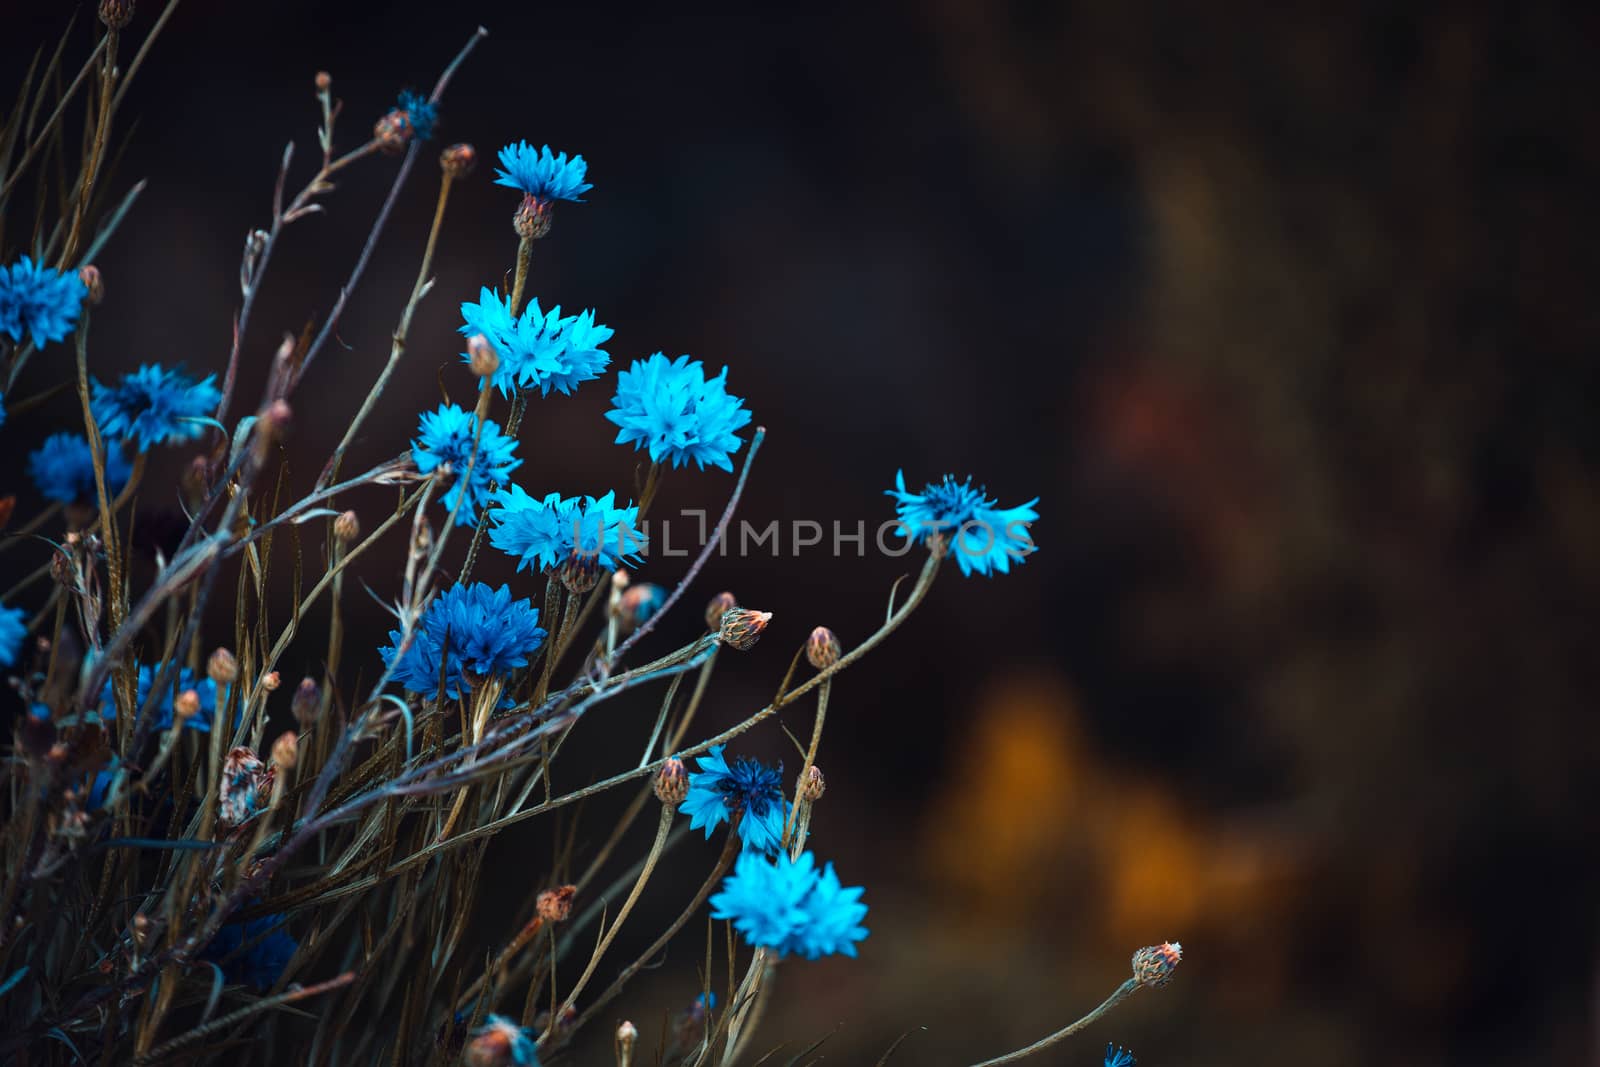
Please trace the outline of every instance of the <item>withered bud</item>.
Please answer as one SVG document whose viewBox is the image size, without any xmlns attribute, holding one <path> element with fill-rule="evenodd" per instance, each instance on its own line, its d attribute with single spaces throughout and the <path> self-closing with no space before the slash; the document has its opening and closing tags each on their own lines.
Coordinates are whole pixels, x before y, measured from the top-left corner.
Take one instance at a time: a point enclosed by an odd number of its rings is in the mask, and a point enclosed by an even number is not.
<svg viewBox="0 0 1600 1067">
<path fill-rule="evenodd" d="M 207 676 L 214 682 L 221 686 L 229 685 L 238 679 L 238 665 L 234 656 L 226 647 L 219 647 L 210 656 L 207 663 Z"/>
<path fill-rule="evenodd" d="M 405 110 L 392 109 L 375 122 L 373 133 L 373 139 L 378 142 L 379 149 L 387 154 L 397 154 L 402 151 L 412 138 L 414 131 L 409 115 Z"/>
<path fill-rule="evenodd" d="M 104 299 L 104 283 L 98 267 L 92 264 L 88 264 L 79 269 L 78 276 L 86 289 L 85 300 L 92 305 L 99 305 Z"/>
<path fill-rule="evenodd" d="M 325 70 L 316 72 L 314 79 L 314 83 L 316 90 L 320 93 L 328 92 L 331 87 L 331 74 Z"/>
<path fill-rule="evenodd" d="M 772 617 L 772 613 L 740 608 L 733 608 L 722 615 L 719 636 L 721 642 L 742 651 L 752 648 L 766 628 Z"/>
<path fill-rule="evenodd" d="M 553 218 L 553 205 L 548 201 L 542 200 L 531 195 L 525 195 L 513 217 L 513 228 L 520 239 L 529 240 L 542 238 L 549 232 Z"/>
<path fill-rule="evenodd" d="M 333 526 L 333 532 L 336 540 L 343 544 L 347 544 L 360 537 L 360 524 L 357 514 L 352 510 L 346 510 L 336 517 Z"/>
<path fill-rule="evenodd" d="M 175 721 L 191 719 L 201 711 L 201 704 L 198 692 L 192 688 L 184 690 L 174 699 L 174 711 Z"/>
<path fill-rule="evenodd" d="M 281 679 L 279 672 L 274 670 L 266 673 L 261 677 L 260 682 L 261 688 L 268 692 L 276 691 L 280 687 Z"/>
<path fill-rule="evenodd" d="M 576 885 L 564 885 L 559 887 L 541 892 L 536 899 L 536 911 L 540 918 L 546 922 L 553 923 L 565 922 L 569 917 L 577 889 Z"/>
<path fill-rule="evenodd" d="M 662 804 L 675 807 L 682 804 L 687 795 L 689 788 L 688 775 L 681 760 L 677 758 L 671 758 L 665 762 L 655 778 L 654 785 L 655 795 Z"/>
<path fill-rule="evenodd" d="M 1135 980 L 1144 988 L 1158 988 L 1168 983 L 1182 957 L 1181 944 L 1176 942 L 1164 942 L 1159 945 L 1140 948 L 1132 957 L 1132 973 Z"/>
<path fill-rule="evenodd" d="M 320 709 L 320 693 L 316 680 L 306 676 L 299 684 L 291 700 L 291 712 L 303 731 L 309 729 L 316 720 Z"/>
<path fill-rule="evenodd" d="M 825 790 L 825 781 L 822 773 L 818 767 L 813 764 L 798 781 L 798 792 L 802 799 L 809 802 L 815 802 L 821 798 Z"/>
<path fill-rule="evenodd" d="M 839 661 L 842 653 L 841 646 L 835 634 L 827 628 L 819 626 L 814 629 L 808 639 L 805 651 L 808 662 L 817 670 L 824 670 L 833 666 Z"/>
<path fill-rule="evenodd" d="M 296 765 L 298 754 L 298 737 L 295 731 L 289 730 L 281 734 L 274 742 L 271 749 L 271 758 L 274 765 L 281 772 L 288 771 Z"/>
<path fill-rule="evenodd" d="M 443 172 L 453 179 L 465 178 L 470 175 L 475 168 L 477 160 L 476 150 L 471 144 L 459 143 L 448 146 L 441 153 L 440 162 Z"/>
<path fill-rule="evenodd" d="M 500 359 L 498 353 L 485 335 L 479 333 L 473 335 L 468 339 L 467 348 L 469 359 L 469 368 L 473 374 L 481 378 L 492 377 L 500 368 Z"/>
<path fill-rule="evenodd" d="M 725 613 L 737 606 L 737 601 L 731 592 L 724 591 L 718 594 L 708 602 L 705 615 L 708 629 L 713 632 L 719 631 L 721 627 L 721 621 Z"/>
<path fill-rule="evenodd" d="M 98 9 L 98 15 L 101 22 L 109 28 L 119 30 L 127 26 L 134 14 L 135 5 L 134 0 L 101 0 Z"/>
</svg>

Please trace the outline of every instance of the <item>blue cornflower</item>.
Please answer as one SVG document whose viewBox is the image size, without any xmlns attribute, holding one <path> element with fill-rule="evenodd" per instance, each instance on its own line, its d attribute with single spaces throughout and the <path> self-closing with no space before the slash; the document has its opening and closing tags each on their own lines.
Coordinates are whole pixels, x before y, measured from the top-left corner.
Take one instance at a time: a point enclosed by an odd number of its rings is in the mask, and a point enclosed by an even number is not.
<svg viewBox="0 0 1600 1067">
<path fill-rule="evenodd" d="M 659 352 L 619 373 L 613 409 L 606 417 L 621 428 L 614 443 L 634 443 L 636 449 L 647 446 L 653 462 L 669 458 L 675 468 L 693 460 L 701 470 L 708 464 L 732 471 L 731 456 L 743 442 L 734 432 L 751 422 L 751 413 L 743 407 L 743 400 L 726 392 L 726 366 L 716 378 L 706 379 L 702 364 L 683 355 L 672 361 Z"/>
<path fill-rule="evenodd" d="M 405 113 L 417 139 L 424 141 L 431 139 L 438 116 L 437 106 L 426 96 L 408 88 L 400 93 L 398 99 L 398 109 Z"/>
<path fill-rule="evenodd" d="M 14 341 L 21 341 L 25 333 L 30 335 L 34 344 L 41 348 L 50 342 L 63 340 L 74 329 L 88 289 L 76 273 L 59 271 L 34 262 L 25 255 L 9 267 L 0 267 L 0 332 L 9 334 Z"/>
<path fill-rule="evenodd" d="M 697 759 L 699 770 L 689 776 L 690 789 L 679 811 L 691 816 L 691 830 L 704 826 L 708 840 L 715 827 L 735 814 L 743 814 L 737 827 L 746 850 L 767 853 L 779 849 L 788 811 L 781 785 L 781 765 L 775 770 L 747 757 L 730 766 L 723 755 L 725 745 L 711 747 L 706 755 Z"/>
<path fill-rule="evenodd" d="M 297 950 L 299 943 L 285 931 L 283 916 L 274 914 L 242 922 L 225 924 L 201 953 L 199 958 L 220 964 L 225 980 L 231 984 L 247 984 L 263 992 L 275 985 Z"/>
<path fill-rule="evenodd" d="M 773 859 L 747 851 L 739 857 L 733 874 L 724 881 L 722 891 L 710 900 L 713 918 L 730 920 L 751 945 L 770 948 L 782 955 L 799 954 L 811 959 L 833 954 L 856 955 L 855 943 L 869 935 L 861 923 L 869 909 L 860 902 L 862 887 L 843 888 L 830 862 L 819 872 L 809 851 L 794 860 L 782 852 Z"/>
<path fill-rule="evenodd" d="M 624 562 L 635 562 L 646 541 L 638 526 L 638 507 L 615 507 L 615 493 L 609 492 L 602 497 L 564 498 L 554 492 L 541 499 L 535 498 L 515 484 L 497 495 L 499 506 L 488 512 L 494 523 L 489 532 L 490 544 L 518 560 L 518 571 L 532 565 L 547 572 L 570 564 L 586 571 L 613 570 Z"/>
<path fill-rule="evenodd" d="M 16 664 L 26 635 L 26 613 L 21 607 L 7 607 L 0 604 L 0 667 L 8 668 Z"/>
<path fill-rule="evenodd" d="M 138 443 L 139 452 L 147 451 L 151 445 L 180 443 L 198 437 L 220 402 L 221 394 L 214 384 L 214 374 L 196 383 L 177 368 L 169 371 L 157 364 L 146 364 L 133 373 L 124 375 L 116 388 L 107 387 L 97 380 L 93 381 L 92 412 L 102 434 Z"/>
<path fill-rule="evenodd" d="M 77 501 L 93 501 L 97 495 L 93 457 L 88 441 L 83 435 L 62 432 L 49 436 L 40 448 L 30 454 L 28 468 L 30 476 L 44 498 L 65 503 Z M 105 470 L 108 494 L 115 495 L 124 487 L 131 474 L 131 465 L 120 447 L 114 446 L 107 449 Z"/>
<path fill-rule="evenodd" d="M 896 487 L 885 493 L 897 499 L 897 513 L 909 536 L 922 541 L 939 534 L 951 536 L 951 549 L 964 575 L 1007 573 L 1013 561 L 1020 564 L 1035 549 L 1027 525 L 1038 518 L 1037 497 L 1025 504 L 1010 508 L 998 508 L 981 487 L 974 487 L 969 479 L 959 483 L 948 473 L 941 482 L 928 484 L 918 493 L 908 492 L 902 471 L 897 473 Z"/>
<path fill-rule="evenodd" d="M 175 700 L 177 695 L 192 689 L 199 699 L 199 711 L 185 722 L 186 728 L 202 733 L 210 733 L 215 718 L 219 691 L 216 682 L 208 677 L 198 676 L 188 668 L 182 668 L 159 696 L 153 710 L 155 731 L 165 731 L 172 726 L 175 715 Z M 144 706 L 150 696 L 155 678 L 155 671 L 150 665 L 141 665 L 138 670 L 136 689 L 136 710 Z M 115 721 L 116 705 L 112 680 L 109 676 L 103 685 L 99 715 L 105 722 Z M 237 714 L 242 717 L 242 706 Z"/>
<path fill-rule="evenodd" d="M 515 1067 L 539 1067 L 536 1041 L 533 1033 L 506 1017 L 492 1013 L 487 1016 L 485 1025 L 473 1032 L 471 1041 L 467 1047 L 466 1063 L 503 1063 Z"/>
<path fill-rule="evenodd" d="M 473 413 L 452 404 L 442 404 L 436 411 L 424 413 L 419 424 L 418 436 L 413 442 L 413 457 L 419 472 L 427 475 L 446 462 L 452 466 L 453 484 L 440 500 L 445 508 L 456 509 L 456 525 L 470 527 L 476 525 L 478 509 L 491 502 L 490 485 L 507 481 L 510 474 L 522 461 L 514 456 L 517 441 L 502 434 L 497 423 L 485 419 L 479 438 Z M 475 439 L 477 443 L 477 457 L 473 460 Z"/>
<path fill-rule="evenodd" d="M 1103 1067 L 1133 1067 L 1137 1062 L 1132 1053 L 1108 1042 L 1106 1048 Z"/>
<path fill-rule="evenodd" d="M 581 201 L 581 195 L 593 187 L 585 181 L 587 165 L 580 154 L 569 159 L 565 152 L 553 156 L 547 145 L 537 151 L 525 141 L 502 147 L 498 155 L 500 165 L 495 184 L 518 189 L 537 200 L 546 201 L 556 200 Z"/>
<path fill-rule="evenodd" d="M 545 313 L 535 298 L 516 318 L 511 313 L 510 300 L 494 290 L 482 288 L 478 302 L 461 304 L 464 323 L 459 332 L 468 337 L 481 333 L 495 349 L 500 364 L 490 381 L 507 398 L 519 389 L 538 388 L 546 397 L 553 388 L 568 395 L 582 382 L 595 379 L 610 365 L 610 355 L 600 348 L 615 332 L 595 321 L 593 310 L 562 318 L 559 305 Z M 463 361 L 470 363 L 471 355 L 463 352 Z"/>
<path fill-rule="evenodd" d="M 385 664 L 393 668 L 393 678 L 408 691 L 431 695 L 438 690 L 442 674 L 445 694 L 456 699 L 470 686 L 463 676 L 464 669 L 479 677 L 501 676 L 528 664 L 530 655 L 540 647 L 547 632 L 538 626 L 539 614 L 528 599 L 513 600 L 508 585 L 494 589 L 482 582 L 464 586 L 459 583 L 434 599 L 416 625 L 411 645 L 396 664 L 396 655 L 402 635 L 400 631 L 390 631 L 391 644 L 379 650 Z M 441 673 L 441 660 L 448 641 L 448 662 Z"/>
</svg>

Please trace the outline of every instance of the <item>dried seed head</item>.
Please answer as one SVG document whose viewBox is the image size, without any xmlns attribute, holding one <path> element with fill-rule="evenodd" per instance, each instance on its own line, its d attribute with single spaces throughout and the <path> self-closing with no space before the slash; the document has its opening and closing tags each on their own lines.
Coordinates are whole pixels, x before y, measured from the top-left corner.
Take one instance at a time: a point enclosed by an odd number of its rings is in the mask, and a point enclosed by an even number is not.
<svg viewBox="0 0 1600 1067">
<path fill-rule="evenodd" d="M 397 154 L 403 150 L 413 137 L 414 131 L 408 112 L 397 108 L 389 111 L 374 124 L 373 137 L 378 144 L 380 150 L 387 154 Z"/>
<path fill-rule="evenodd" d="M 92 305 L 99 305 L 104 299 L 104 283 L 98 267 L 92 264 L 88 264 L 79 269 L 78 275 L 80 280 L 86 288 L 86 301 Z"/>
<path fill-rule="evenodd" d="M 802 799 L 813 803 L 821 798 L 825 790 L 825 781 L 822 773 L 818 767 L 814 765 L 798 780 L 798 792 Z"/>
<path fill-rule="evenodd" d="M 1148 988 L 1158 988 L 1167 984 L 1182 957 L 1181 944 L 1176 942 L 1164 942 L 1160 945 L 1141 948 L 1132 956 L 1132 968 L 1133 976 L 1141 986 Z"/>
<path fill-rule="evenodd" d="M 559 887 L 541 892 L 536 899 L 537 915 L 546 922 L 557 923 L 566 921 L 570 915 L 572 905 L 577 889 L 575 885 L 564 885 Z"/>
<path fill-rule="evenodd" d="M 314 79 L 314 83 L 316 90 L 320 93 L 327 92 L 331 87 L 331 74 L 325 70 L 316 72 Z"/>
<path fill-rule="evenodd" d="M 101 22 L 109 28 L 119 30 L 127 26 L 133 17 L 135 5 L 134 0 L 101 0 L 98 10 L 98 15 Z"/>
<path fill-rule="evenodd" d="M 175 699 L 173 709 L 176 722 L 189 720 L 198 714 L 202 708 L 198 692 L 192 688 L 181 691 Z"/>
<path fill-rule="evenodd" d="M 319 713 L 321 700 L 318 686 L 314 679 L 306 677 L 299 684 L 291 700 L 291 711 L 302 731 L 308 730 L 315 722 Z"/>
<path fill-rule="evenodd" d="M 742 651 L 752 648 L 766 628 L 772 617 L 772 613 L 740 608 L 733 608 L 722 615 L 719 636 L 721 642 Z"/>
<path fill-rule="evenodd" d="M 500 366 L 499 355 L 485 335 L 478 333 L 469 338 L 467 345 L 467 353 L 469 357 L 469 367 L 472 373 L 481 378 L 486 378 L 495 374 Z"/>
<path fill-rule="evenodd" d="M 654 787 L 655 795 L 662 804 L 675 807 L 682 804 L 687 795 L 689 788 L 688 775 L 681 760 L 676 758 L 671 758 L 666 761 L 655 778 Z"/>
<path fill-rule="evenodd" d="M 298 738 L 296 732 L 291 729 L 283 733 L 274 741 L 271 751 L 272 764 L 282 773 L 292 769 L 296 765 L 298 754 Z"/>
<path fill-rule="evenodd" d="M 713 632 L 718 632 L 721 627 L 721 620 L 726 612 L 736 607 L 737 601 L 732 593 L 724 591 L 718 594 L 708 602 L 705 615 L 708 629 Z"/>
<path fill-rule="evenodd" d="M 279 672 L 275 671 L 270 671 L 261 677 L 260 682 L 261 688 L 268 692 L 276 691 L 280 687 L 281 679 Z"/>
<path fill-rule="evenodd" d="M 229 685 L 238 679 L 238 666 L 235 658 L 231 652 L 224 647 L 219 647 L 211 655 L 207 663 L 207 675 L 211 680 L 219 685 Z"/>
<path fill-rule="evenodd" d="M 531 195 L 525 195 L 513 217 L 513 229 L 520 238 L 526 240 L 542 238 L 549 232 L 553 218 L 553 206 L 551 202 L 539 199 Z"/>
<path fill-rule="evenodd" d="M 840 659 L 842 652 L 841 646 L 835 634 L 827 628 L 819 626 L 813 630 L 806 644 L 806 656 L 809 663 L 818 670 L 824 670 L 836 664 Z"/>
<path fill-rule="evenodd" d="M 343 544 L 348 544 L 360 536 L 360 524 L 357 514 L 352 510 L 345 510 L 334 520 L 333 531 L 336 540 Z"/>
<path fill-rule="evenodd" d="M 440 162 L 444 173 L 453 179 L 465 178 L 474 170 L 477 160 L 476 151 L 472 145 L 464 143 L 457 143 L 446 148 L 441 152 Z"/>
</svg>

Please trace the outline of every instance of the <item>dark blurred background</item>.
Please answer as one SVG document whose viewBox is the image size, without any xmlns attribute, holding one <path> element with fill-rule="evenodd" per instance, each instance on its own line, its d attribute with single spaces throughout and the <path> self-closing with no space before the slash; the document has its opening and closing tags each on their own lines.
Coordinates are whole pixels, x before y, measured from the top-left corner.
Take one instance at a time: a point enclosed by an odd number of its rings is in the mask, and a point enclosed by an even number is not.
<svg viewBox="0 0 1600 1067">
<path fill-rule="evenodd" d="M 1136 946 L 1181 938 L 1187 955 L 1174 985 L 1140 997 L 1038 1063 L 1094 1065 L 1111 1038 L 1151 1065 L 1596 1063 L 1596 807 L 1588 793 L 1600 756 L 1591 700 L 1600 563 L 1597 396 L 1595 18 L 1576 6 L 1346 4 L 1314 14 L 1270 6 L 938 2 L 723 11 L 505 3 L 189 3 L 181 6 L 134 87 L 124 120 L 138 123 L 113 182 L 151 184 L 100 263 L 108 286 L 90 347 L 101 374 L 155 360 L 223 369 L 245 232 L 266 222 L 275 161 L 293 139 L 299 187 L 316 157 L 313 72 L 331 70 L 350 147 L 404 86 L 426 87 L 480 21 L 492 31 L 448 93 L 439 138 L 493 150 L 519 137 L 586 155 L 595 188 L 536 249 L 530 293 L 608 322 L 617 366 L 660 349 L 731 366 L 729 383 L 770 430 L 742 516 L 877 525 L 897 467 L 915 482 L 971 472 L 1007 505 L 1039 495 L 1038 554 L 1011 576 L 963 579 L 951 569 L 913 622 L 837 685 L 820 762 L 829 777 L 813 840 L 873 906 L 861 960 L 786 965 L 766 1035 L 823 1045 L 830 1062 L 871 1064 L 905 1030 L 900 1062 L 954 1066 L 1028 1042 L 1086 1010 L 1121 980 Z M 856 642 L 880 621 L 890 584 L 917 561 L 788 549 L 716 562 L 660 643 L 691 637 L 704 599 L 724 587 L 777 616 L 761 646 L 722 667 L 702 725 L 724 727 L 764 703 L 800 641 L 819 622 Z M 400 375 L 347 470 L 395 455 L 442 387 L 463 400 L 457 305 L 511 269 L 515 197 L 484 167 L 452 196 L 436 274 Z M 291 484 L 311 481 L 380 367 L 420 253 L 438 183 L 426 152 L 331 347 L 296 398 Z M 290 228 L 247 339 L 242 401 L 253 404 L 277 340 L 329 309 L 396 164 L 356 167 L 319 216 Z M 634 492 L 637 457 L 609 441 L 610 378 L 532 406 L 518 480 L 534 492 Z M 557 826 L 529 825 L 502 842 L 480 936 L 499 943 L 549 878 Z M 692 997 L 704 929 L 693 926 L 618 1006 L 653 1045 L 662 1017 Z M 79 53 L 89 47 L 93 5 L 8 0 L 3 61 L 9 95 L 28 52 L 79 8 Z M 716 846 L 688 842 L 614 954 L 628 960 L 702 877 Z M 637 758 L 604 745 L 613 727 L 644 735 L 653 705 L 618 703 L 555 775 L 569 789 Z M 376 674 L 386 616 L 356 589 L 347 682 Z M 26 449 L 75 410 L 69 397 L 6 428 L 12 489 Z M 659 508 L 722 506 L 731 477 L 678 471 Z M 286 678 L 320 671 L 324 608 L 282 665 Z M 391 595 L 399 545 L 356 569 L 380 599 Z M 781 730 L 761 729 L 737 749 L 799 765 Z M 603 803 L 560 825 L 592 849 L 608 824 Z M 671 585 L 684 562 L 657 557 L 638 576 Z M 602 1025 L 573 1062 L 611 1062 Z M 177 494 L 144 491 L 152 530 Z M 63 372 L 36 358 L 20 393 Z M 812 709 L 794 707 L 783 722 L 805 735 Z M 145 32 L 159 5 L 142 0 L 134 34 Z M 163 454 L 169 487 L 188 457 Z M 388 495 L 350 498 L 375 516 Z"/>
</svg>

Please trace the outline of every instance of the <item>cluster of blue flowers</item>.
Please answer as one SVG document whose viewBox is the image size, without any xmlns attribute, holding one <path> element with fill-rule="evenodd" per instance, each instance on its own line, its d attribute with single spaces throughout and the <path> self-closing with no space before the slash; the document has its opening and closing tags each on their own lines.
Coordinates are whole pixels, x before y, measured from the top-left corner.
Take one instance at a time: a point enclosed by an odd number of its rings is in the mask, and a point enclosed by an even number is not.
<svg viewBox="0 0 1600 1067">
<path fill-rule="evenodd" d="M 482 582 L 453 586 L 430 603 L 414 630 L 412 643 L 396 662 L 402 632 L 390 632 L 391 645 L 379 650 L 386 666 L 392 667 L 394 679 L 408 691 L 431 695 L 443 684 L 445 694 L 456 699 L 473 683 L 463 672 L 482 678 L 502 676 L 527 665 L 546 637 L 546 631 L 538 625 L 539 613 L 527 598 L 514 600 L 507 585 L 494 589 Z"/>
<path fill-rule="evenodd" d="M 97 493 L 93 454 L 87 439 L 81 434 L 63 432 L 50 435 L 39 448 L 29 455 L 28 473 L 45 499 L 66 503 L 93 501 Z M 114 496 L 125 486 L 131 474 L 131 464 L 120 448 L 112 447 L 106 453 L 105 473 L 108 493 Z"/>
<path fill-rule="evenodd" d="M 953 475 L 946 475 L 941 482 L 927 484 L 917 494 L 907 490 L 903 471 L 897 473 L 895 488 L 885 492 L 896 499 L 898 517 L 911 536 L 924 541 L 935 536 L 950 537 L 950 549 L 964 575 L 1008 573 L 1012 562 L 1021 564 L 1034 549 L 1027 524 L 1039 517 L 1034 507 L 1038 498 L 1016 507 L 1000 509 L 981 487 L 973 487 L 970 478 L 958 483 Z"/>
<path fill-rule="evenodd" d="M 246 984 L 260 991 L 268 990 L 276 984 L 300 945 L 284 928 L 284 918 L 279 915 L 269 915 L 239 923 L 224 924 L 199 958 L 220 964 L 225 980 L 231 984 Z"/>
<path fill-rule="evenodd" d="M 750 945 L 772 949 L 781 955 L 802 955 L 809 959 L 835 954 L 856 956 L 855 943 L 869 935 L 861 923 L 868 909 L 861 901 L 862 887 L 843 887 L 830 862 L 820 872 L 810 851 L 795 859 L 781 853 L 773 859 L 752 851 L 740 855 L 733 874 L 725 880 L 721 892 L 711 898 L 712 917 L 729 920 Z"/>
<path fill-rule="evenodd" d="M 581 202 L 581 195 L 594 187 L 585 181 L 587 166 L 581 154 L 570 157 L 564 152 L 554 156 L 547 145 L 536 150 L 525 141 L 503 147 L 498 154 L 499 164 L 495 184 L 520 190 L 526 195 L 542 201 L 561 200 Z"/>
<path fill-rule="evenodd" d="M 683 355 L 672 361 L 659 352 L 619 373 L 613 410 L 605 416 L 620 428 L 615 442 L 648 449 L 652 462 L 670 461 L 675 469 L 692 460 L 701 470 L 708 464 L 732 471 L 731 457 L 743 443 L 735 433 L 751 421 L 751 413 L 743 407 L 743 400 L 726 392 L 727 367 L 715 378 L 706 378 L 701 363 Z"/>
<path fill-rule="evenodd" d="M 490 382 L 506 397 L 520 390 L 537 388 L 546 397 L 553 389 L 569 396 L 580 383 L 598 378 L 610 364 L 610 355 L 600 347 L 612 337 L 615 331 L 596 322 L 592 309 L 573 316 L 562 317 L 559 305 L 545 313 L 536 299 L 530 301 L 520 315 L 513 316 L 510 298 L 484 287 L 477 302 L 461 304 L 464 323 L 459 332 L 468 337 L 481 334 L 495 350 L 500 363 Z M 463 360 L 470 363 L 471 355 L 463 353 Z"/>
<path fill-rule="evenodd" d="M 62 341 L 72 332 L 80 315 L 87 288 L 76 273 L 58 271 L 24 256 L 9 267 L 0 267 L 0 331 L 19 343 L 26 335 L 40 349 L 48 343 Z"/>
<path fill-rule="evenodd" d="M 691 817 L 690 829 L 704 828 L 707 839 L 719 824 L 738 816 L 738 830 L 745 850 L 768 854 L 779 849 L 789 809 L 782 790 L 781 767 L 770 768 L 753 759 L 743 758 L 730 765 L 723 755 L 725 745 L 709 748 L 707 755 L 697 758 L 698 770 L 689 776 L 689 791 L 679 810 Z"/>
<path fill-rule="evenodd" d="M 198 676 L 188 668 L 182 668 L 159 696 L 154 709 L 155 718 L 153 728 L 158 731 L 166 731 L 174 722 L 176 696 L 192 689 L 198 698 L 200 710 L 184 722 L 185 728 L 201 733 L 210 733 L 216 713 L 219 691 L 216 682 L 206 676 Z M 155 669 L 148 665 L 141 665 L 138 670 L 136 702 L 138 708 L 142 708 L 149 699 L 155 680 Z M 99 714 L 104 721 L 115 721 L 116 715 L 113 679 L 108 678 L 102 689 Z"/>
<path fill-rule="evenodd" d="M 9 668 L 17 663 L 26 634 L 26 613 L 22 608 L 0 605 L 0 667 Z"/>
<path fill-rule="evenodd" d="M 592 572 L 634 562 L 647 543 L 638 523 L 638 507 L 616 507 L 614 492 L 601 497 L 565 498 L 554 492 L 540 500 L 514 485 L 498 495 L 498 505 L 489 513 L 495 524 L 489 531 L 490 544 L 518 560 L 518 571 L 531 565 L 548 572 L 569 566 Z"/>
<path fill-rule="evenodd" d="M 109 387 L 97 380 L 92 381 L 91 410 L 102 435 L 136 445 L 141 453 L 153 445 L 177 444 L 198 438 L 222 399 L 212 374 L 197 382 L 178 369 L 169 370 L 157 364 L 147 364 L 121 378 L 117 386 Z"/>
<path fill-rule="evenodd" d="M 454 404 L 442 404 L 436 411 L 424 413 L 419 425 L 417 438 L 413 440 L 413 457 L 419 473 L 428 474 L 447 462 L 453 471 L 453 484 L 440 500 L 447 510 L 455 510 L 455 525 L 472 527 L 476 524 L 478 511 L 492 501 L 492 486 L 505 483 L 511 472 L 523 462 L 514 456 L 516 440 L 502 433 L 496 421 L 484 419 L 480 433 L 474 414 Z"/>
</svg>

